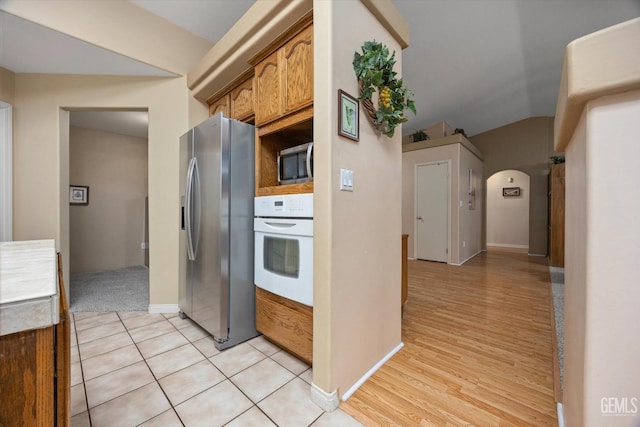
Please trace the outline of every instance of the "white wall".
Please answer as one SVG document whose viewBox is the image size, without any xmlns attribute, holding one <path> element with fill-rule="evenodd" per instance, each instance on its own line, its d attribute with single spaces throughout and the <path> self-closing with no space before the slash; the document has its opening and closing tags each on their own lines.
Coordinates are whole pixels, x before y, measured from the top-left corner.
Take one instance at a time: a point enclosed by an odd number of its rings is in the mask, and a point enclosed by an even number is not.
<svg viewBox="0 0 640 427">
<path fill-rule="evenodd" d="M 597 426 L 621 426 L 636 425 L 640 419 L 640 396 L 637 391 L 640 380 L 640 339 L 640 311 L 637 306 L 640 299 L 640 266 L 637 249 L 640 234 L 638 186 L 640 175 L 637 159 L 640 155 L 638 119 L 640 115 L 640 90 L 603 97 L 587 103 L 581 119 L 566 149 L 566 231 L 565 264 L 565 379 L 563 396 L 568 425 Z M 613 405 L 622 402 L 627 401 L 627 416 L 610 416 L 606 411 L 622 412 Z M 631 398 L 635 398 L 635 408 L 631 404 Z"/>
<path fill-rule="evenodd" d="M 13 114 L 15 74 L 7 69 L 0 67 L 0 241 L 8 241 L 13 240 L 13 208 L 12 200 L 13 196 L 12 183 L 12 155 L 13 133 Z"/>
<path fill-rule="evenodd" d="M 147 195 L 148 155 L 147 139 L 77 127 L 70 127 L 70 148 L 69 179 L 71 184 L 89 186 L 89 205 L 73 205 L 69 207 L 70 223 L 70 272 L 87 272 L 143 265 L 145 252 L 141 247 L 141 243 L 145 241 L 145 199 Z"/>
<path fill-rule="evenodd" d="M 459 154 L 459 160 L 460 164 L 459 171 L 458 187 L 459 233 L 458 239 L 459 263 L 462 264 L 482 251 L 482 219 L 484 207 L 483 204 L 484 182 L 483 177 L 483 161 L 472 153 L 462 145 L 460 145 Z M 469 171 L 471 169 L 474 177 L 473 182 L 475 189 L 475 206 L 472 210 L 469 205 Z"/>
<path fill-rule="evenodd" d="M 415 258 L 415 215 L 415 181 L 416 165 L 441 161 L 449 161 L 451 165 L 450 176 L 450 186 L 453 194 L 449 197 L 450 201 L 449 211 L 450 215 L 449 221 L 451 233 L 449 237 L 449 263 L 459 263 L 458 248 L 459 237 L 458 232 L 458 200 L 457 191 L 459 179 L 459 144 L 450 144 L 427 149 L 403 152 L 402 157 L 402 234 L 408 234 L 408 258 Z"/>
<path fill-rule="evenodd" d="M 55 238 L 63 255 L 65 276 L 69 274 L 69 206 L 68 197 L 69 175 L 68 108 L 108 108 L 131 109 L 149 108 L 149 216 L 150 300 L 151 305 L 178 304 L 179 260 L 179 188 L 178 141 L 180 136 L 208 114 L 205 105 L 191 103 L 185 78 L 158 78 L 16 74 L 15 109 L 21 113 L 15 115 L 14 154 L 14 240 Z"/>
<path fill-rule="evenodd" d="M 483 154 L 484 158 L 485 179 L 489 178 L 494 173 L 509 169 L 516 169 L 526 173 L 531 177 L 530 186 L 529 235 L 528 243 L 530 254 L 546 255 L 547 251 L 548 219 L 548 187 L 549 157 L 559 153 L 553 151 L 553 117 L 532 117 L 475 135 L 469 139 Z M 483 234 L 486 230 L 486 218 L 483 227 Z M 488 241 L 485 236 L 484 243 Z"/>
<path fill-rule="evenodd" d="M 455 143 L 430 148 L 403 152 L 402 160 L 402 234 L 409 234 L 408 243 L 408 258 L 415 258 L 415 166 L 419 164 L 441 161 L 449 161 L 451 165 L 450 176 L 450 184 L 451 190 L 449 212 L 450 212 L 449 263 L 458 265 L 463 263 L 481 251 L 482 219 L 483 210 L 482 199 L 483 186 L 482 182 L 483 162 L 460 143 Z M 468 172 L 471 168 L 476 176 L 476 202 L 475 209 L 471 210 L 468 205 Z"/>
<path fill-rule="evenodd" d="M 13 208 L 12 197 L 13 193 L 12 188 L 12 143 L 13 136 L 12 125 L 12 106 L 0 100 L 0 241 L 9 241 L 13 240 Z"/>
<path fill-rule="evenodd" d="M 529 214 L 530 192 L 530 177 L 525 173 L 515 170 L 505 170 L 493 174 L 487 181 L 487 246 L 494 246 L 529 249 Z M 520 197 L 503 197 L 503 188 L 520 187 Z M 513 181 L 509 182 L 510 177 Z"/>
<path fill-rule="evenodd" d="M 401 139 L 402 131 L 399 127 L 392 138 L 376 135 L 361 108 L 359 143 L 337 135 L 338 88 L 357 97 L 358 87 L 352 65 L 354 52 L 367 40 L 376 40 L 387 45 L 391 51 L 396 51 L 396 71 L 402 70 L 401 51 L 399 44 L 359 0 L 331 1 L 315 0 L 314 5 L 314 135 L 315 146 L 314 207 L 314 289 L 313 384 L 325 392 L 336 391 L 341 397 L 373 367 L 401 344 Z M 339 168 L 351 169 L 354 173 L 354 192 L 339 191 Z"/>
</svg>

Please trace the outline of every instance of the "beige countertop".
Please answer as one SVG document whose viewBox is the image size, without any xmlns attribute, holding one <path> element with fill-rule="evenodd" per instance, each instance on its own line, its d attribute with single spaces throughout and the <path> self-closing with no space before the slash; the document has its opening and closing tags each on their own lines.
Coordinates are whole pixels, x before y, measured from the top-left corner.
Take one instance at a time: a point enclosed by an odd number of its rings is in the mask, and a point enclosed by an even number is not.
<svg viewBox="0 0 640 427">
<path fill-rule="evenodd" d="M 35 240 L 31 241 L 0 242 L 0 336 L 21 331 L 51 326 L 58 323 L 59 319 L 57 267 L 57 258 L 54 240 Z"/>
</svg>

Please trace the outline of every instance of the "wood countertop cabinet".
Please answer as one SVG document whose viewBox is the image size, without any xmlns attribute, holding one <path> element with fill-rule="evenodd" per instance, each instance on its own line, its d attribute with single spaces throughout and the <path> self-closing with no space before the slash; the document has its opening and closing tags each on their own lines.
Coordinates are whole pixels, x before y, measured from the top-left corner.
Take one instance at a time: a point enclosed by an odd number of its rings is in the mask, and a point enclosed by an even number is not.
<svg viewBox="0 0 640 427">
<path fill-rule="evenodd" d="M 403 310 L 408 298 L 408 234 L 402 234 L 402 252 L 401 289 L 401 305 Z"/>
<path fill-rule="evenodd" d="M 256 328 L 268 339 L 309 364 L 312 364 L 313 348 L 313 308 L 277 295 L 260 288 L 256 286 Z"/>
<path fill-rule="evenodd" d="M 553 164 L 551 168 L 550 179 L 550 216 L 549 220 L 550 228 L 549 244 L 550 248 L 550 266 L 564 267 L 564 251 L 565 229 L 565 163 L 559 164 Z"/>
<path fill-rule="evenodd" d="M 68 426 L 70 422 L 70 326 L 63 284 L 61 280 L 60 261 L 58 261 L 59 271 L 60 321 L 50 326 L 16 332 L 0 336 L 0 426 L 6 427 L 17 426 Z"/>
</svg>

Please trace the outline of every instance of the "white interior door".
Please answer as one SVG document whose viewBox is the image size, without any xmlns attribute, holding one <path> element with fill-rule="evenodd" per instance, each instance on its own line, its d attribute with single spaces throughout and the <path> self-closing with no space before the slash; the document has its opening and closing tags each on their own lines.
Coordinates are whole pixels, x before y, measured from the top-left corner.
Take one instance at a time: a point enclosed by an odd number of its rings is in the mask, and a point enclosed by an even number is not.
<svg viewBox="0 0 640 427">
<path fill-rule="evenodd" d="M 449 167 L 447 162 L 420 165 L 416 166 L 416 247 L 417 259 L 443 262 L 447 262 L 448 253 L 449 199 Z"/>
</svg>

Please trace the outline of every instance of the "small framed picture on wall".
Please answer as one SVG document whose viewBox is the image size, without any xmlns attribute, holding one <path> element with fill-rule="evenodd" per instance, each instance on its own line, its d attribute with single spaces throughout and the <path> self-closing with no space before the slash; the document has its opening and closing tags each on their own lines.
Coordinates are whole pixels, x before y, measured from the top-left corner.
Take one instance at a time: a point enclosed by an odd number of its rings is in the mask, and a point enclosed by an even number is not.
<svg viewBox="0 0 640 427">
<path fill-rule="evenodd" d="M 507 188 L 503 188 L 503 197 L 517 197 L 521 196 L 520 187 L 505 187 Z"/>
<path fill-rule="evenodd" d="M 83 186 L 71 185 L 70 188 L 69 195 L 70 205 L 88 205 L 89 197 L 89 186 Z"/>
<path fill-rule="evenodd" d="M 356 98 L 339 89 L 338 94 L 339 109 L 338 107 L 338 134 L 355 141 L 359 141 L 359 103 Z"/>
</svg>

